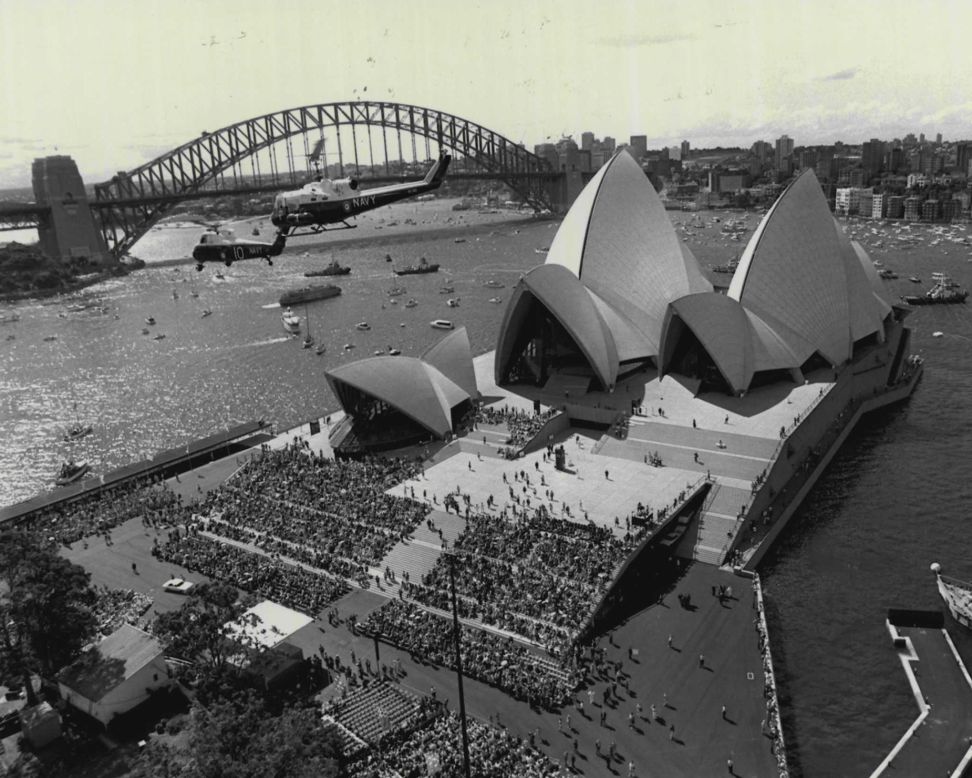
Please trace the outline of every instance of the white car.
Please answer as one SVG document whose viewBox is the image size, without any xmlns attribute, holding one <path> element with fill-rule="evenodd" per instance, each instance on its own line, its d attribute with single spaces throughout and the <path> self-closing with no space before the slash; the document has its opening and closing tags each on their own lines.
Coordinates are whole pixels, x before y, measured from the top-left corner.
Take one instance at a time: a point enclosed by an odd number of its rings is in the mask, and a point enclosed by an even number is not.
<svg viewBox="0 0 972 778">
<path fill-rule="evenodd" d="M 180 578 L 174 578 L 167 581 L 163 584 L 163 588 L 165 591 L 185 595 L 190 593 L 194 589 L 195 584 Z"/>
</svg>

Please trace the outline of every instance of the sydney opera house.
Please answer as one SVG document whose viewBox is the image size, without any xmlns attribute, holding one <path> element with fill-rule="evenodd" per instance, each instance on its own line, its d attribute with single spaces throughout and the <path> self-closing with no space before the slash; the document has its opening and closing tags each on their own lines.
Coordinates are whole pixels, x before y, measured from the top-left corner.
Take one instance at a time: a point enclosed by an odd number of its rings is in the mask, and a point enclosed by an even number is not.
<svg viewBox="0 0 972 778">
<path fill-rule="evenodd" d="M 690 250 L 680 241 L 650 183 L 631 156 L 623 151 L 601 168 L 576 201 L 558 231 L 545 264 L 530 271 L 519 282 L 504 316 L 495 359 L 495 382 L 514 391 L 564 398 L 572 405 L 589 392 L 612 393 L 622 378 L 646 368 L 696 381 L 698 391 L 740 396 L 755 387 L 781 381 L 803 382 L 807 373 L 826 366 L 837 372 L 872 344 L 884 342 L 896 318 L 880 279 L 861 247 L 851 243 L 834 221 L 813 171 L 804 172 L 769 210 L 742 255 L 727 294 L 716 292 Z M 900 338 L 896 350 L 899 361 L 907 348 L 907 338 Z"/>
</svg>

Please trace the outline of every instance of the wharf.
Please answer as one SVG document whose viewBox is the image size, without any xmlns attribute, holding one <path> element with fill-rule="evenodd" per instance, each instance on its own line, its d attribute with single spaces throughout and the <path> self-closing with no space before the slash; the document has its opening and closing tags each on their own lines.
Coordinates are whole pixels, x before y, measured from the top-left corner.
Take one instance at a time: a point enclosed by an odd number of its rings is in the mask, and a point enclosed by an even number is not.
<svg viewBox="0 0 972 778">
<path fill-rule="evenodd" d="M 888 755 L 872 774 L 871 778 L 892 775 L 943 775 L 961 778 L 972 763 L 972 680 L 945 626 L 942 612 L 891 610 L 888 615 L 887 626 L 919 708 L 919 715 Z"/>
</svg>

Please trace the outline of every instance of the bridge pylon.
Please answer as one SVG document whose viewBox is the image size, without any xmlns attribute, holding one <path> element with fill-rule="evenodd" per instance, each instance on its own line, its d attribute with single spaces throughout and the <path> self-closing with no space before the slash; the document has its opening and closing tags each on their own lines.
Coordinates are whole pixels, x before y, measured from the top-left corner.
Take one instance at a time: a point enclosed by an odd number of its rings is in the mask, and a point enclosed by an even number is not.
<svg viewBox="0 0 972 778">
<path fill-rule="evenodd" d="M 33 191 L 37 204 L 50 207 L 50 214 L 42 219 L 38 227 L 40 245 L 43 252 L 53 258 L 96 269 L 116 264 L 117 260 L 109 253 L 94 219 L 80 173 L 74 160 L 69 156 L 57 155 L 34 159 L 32 167 Z"/>
</svg>

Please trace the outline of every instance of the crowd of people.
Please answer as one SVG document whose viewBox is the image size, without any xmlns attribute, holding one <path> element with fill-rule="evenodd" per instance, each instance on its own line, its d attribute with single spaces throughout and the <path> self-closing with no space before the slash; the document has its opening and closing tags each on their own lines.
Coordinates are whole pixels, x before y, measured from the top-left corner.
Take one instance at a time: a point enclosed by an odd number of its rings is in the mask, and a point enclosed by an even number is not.
<svg viewBox="0 0 972 778">
<path fill-rule="evenodd" d="M 378 565 L 391 548 L 410 534 L 425 515 L 427 508 L 413 501 L 383 494 L 386 488 L 418 474 L 419 466 L 411 459 L 330 460 L 319 457 L 296 444 L 280 450 L 265 450 L 241 468 L 231 482 L 210 493 L 197 509 L 205 518 L 203 528 L 217 536 L 251 544 L 272 555 L 285 557 L 368 586 L 368 567 Z"/>
<path fill-rule="evenodd" d="M 30 513 L 25 525 L 40 537 L 54 543 L 68 545 L 92 536 L 108 534 L 111 529 L 131 519 L 141 517 L 146 526 L 166 526 L 184 523 L 191 513 L 190 506 L 184 505 L 181 495 L 166 488 L 160 476 L 148 478 L 136 478 L 118 485 L 91 492 L 76 500 L 61 503 Z"/>
<path fill-rule="evenodd" d="M 349 778 L 422 778 L 433 775 L 456 776 L 463 774 L 463 751 L 460 720 L 456 714 L 438 708 L 438 713 L 427 720 L 424 725 L 402 734 L 400 738 L 388 742 L 380 753 L 370 752 L 349 769 Z M 467 727 L 469 744 L 470 774 L 476 778 L 495 778 L 499 776 L 515 776 L 519 778 L 559 778 L 569 773 L 524 741 L 503 730 L 493 728 L 475 719 L 469 718 Z"/>
<path fill-rule="evenodd" d="M 158 558 L 186 568 L 316 617 L 332 602 L 350 590 L 348 585 L 341 579 L 308 571 L 300 567 L 285 563 L 270 556 L 252 552 L 199 535 L 197 531 L 176 529 L 169 532 L 165 542 L 155 541 L 151 552 Z"/>
<path fill-rule="evenodd" d="M 623 541 L 607 528 L 567 521 L 539 511 L 511 519 L 485 514 L 470 514 L 454 548 L 458 557 L 456 583 L 460 615 L 521 635 L 546 647 L 552 655 L 562 656 L 576 637 L 576 633 L 604 594 L 615 570 L 632 549 L 634 536 L 628 534 Z M 429 606 L 445 609 L 449 607 L 450 574 L 448 557 L 440 557 L 435 567 L 417 583 L 405 582 L 402 586 L 404 596 Z"/>
<path fill-rule="evenodd" d="M 552 407 L 540 413 L 533 413 L 504 405 L 500 408 L 489 406 L 481 406 L 477 408 L 476 417 L 476 424 L 505 425 L 510 433 L 504 443 L 509 446 L 519 449 L 531 440 L 540 430 L 547 421 L 558 413 L 557 409 Z"/>
<path fill-rule="evenodd" d="M 503 690 L 515 698 L 545 708 L 553 708 L 567 703 L 580 680 L 579 676 L 558 666 L 554 662 L 529 652 L 526 647 L 510 638 L 464 626 L 461 630 L 463 669 L 468 675 Z M 361 630 L 435 664 L 454 666 L 453 632 L 450 620 L 424 610 L 407 601 L 393 600 L 369 615 Z"/>
<path fill-rule="evenodd" d="M 771 649 L 770 648 L 760 580 L 758 575 L 753 578 L 754 594 L 754 606 L 757 612 L 755 622 L 757 629 L 760 651 L 763 659 L 764 679 L 764 695 L 766 702 L 768 723 L 764 720 L 764 726 L 772 739 L 772 751 L 777 760 L 779 771 L 779 778 L 788 778 L 789 772 L 785 743 L 783 736 Z"/>
</svg>

